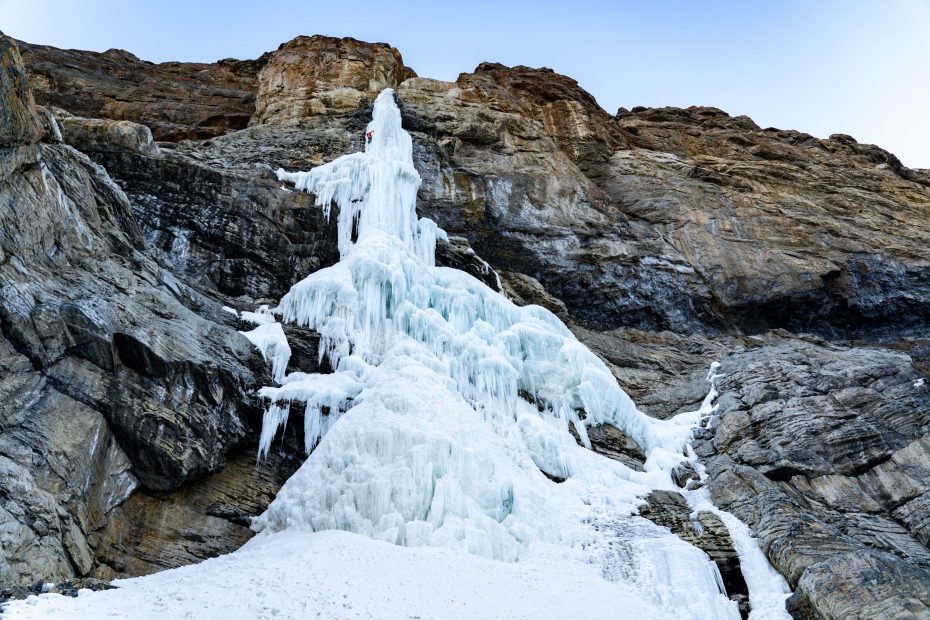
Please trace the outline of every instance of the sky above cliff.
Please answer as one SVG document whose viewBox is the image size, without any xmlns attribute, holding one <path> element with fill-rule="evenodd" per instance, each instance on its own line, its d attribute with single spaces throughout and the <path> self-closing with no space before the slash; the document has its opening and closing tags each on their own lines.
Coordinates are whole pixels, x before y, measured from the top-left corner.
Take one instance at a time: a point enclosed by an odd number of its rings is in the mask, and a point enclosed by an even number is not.
<svg viewBox="0 0 930 620">
<path fill-rule="evenodd" d="M 401 51 L 406 63 L 422 76 L 449 80 L 485 61 L 550 67 L 577 80 L 612 114 L 618 107 L 712 105 L 734 114 L 749 114 L 759 125 L 801 130 L 819 137 L 841 132 L 892 151 L 908 166 L 930 168 L 930 0 L 708 1 L 625 2 L 473 1 L 456 5 L 434 1 L 396 2 L 320 2 L 309 0 L 199 2 L 166 0 L 157 3 L 110 0 L 61 1 L 43 0 L 0 0 L 0 31 L 34 43 L 101 51 L 117 46 L 148 60 L 212 61 L 224 57 L 253 58 L 300 34 L 323 34 L 389 42 Z"/>
</svg>

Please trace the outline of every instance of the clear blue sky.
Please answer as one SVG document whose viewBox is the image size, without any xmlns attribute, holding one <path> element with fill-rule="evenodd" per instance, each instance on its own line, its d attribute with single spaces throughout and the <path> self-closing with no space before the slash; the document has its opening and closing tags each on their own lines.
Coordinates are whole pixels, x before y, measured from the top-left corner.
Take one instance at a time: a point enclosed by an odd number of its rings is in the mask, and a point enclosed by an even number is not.
<svg viewBox="0 0 930 620">
<path fill-rule="evenodd" d="M 714 105 L 734 114 L 749 114 L 759 125 L 802 130 L 822 138 L 838 131 L 891 150 L 908 166 L 930 168 L 930 0 L 748 0 L 742 1 L 684 0 L 620 2 L 474 1 L 466 3 L 382 1 L 251 0 L 138 2 L 109 0 L 0 0 L 0 31 L 31 42 L 99 51 L 118 46 L 151 61 L 182 60 L 212 61 L 224 57 L 252 58 L 299 34 L 323 34 L 389 42 L 401 50 L 406 63 L 423 76 L 448 80 L 486 60 L 512 65 L 547 66 L 577 79 L 612 114 L 619 106 Z"/>
</svg>

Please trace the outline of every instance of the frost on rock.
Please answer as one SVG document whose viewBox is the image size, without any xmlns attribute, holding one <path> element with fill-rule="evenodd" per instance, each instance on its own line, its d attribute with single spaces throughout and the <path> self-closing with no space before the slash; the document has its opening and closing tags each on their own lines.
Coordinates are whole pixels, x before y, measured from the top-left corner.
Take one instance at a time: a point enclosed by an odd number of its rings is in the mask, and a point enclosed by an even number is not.
<svg viewBox="0 0 930 620">
<path fill-rule="evenodd" d="M 290 402 L 304 403 L 307 459 L 253 526 L 266 534 L 286 529 L 345 530 L 406 546 L 440 546 L 508 562 L 556 554 L 560 560 L 599 565 L 604 579 L 627 582 L 650 604 L 684 618 L 740 618 L 735 603 L 725 598 L 715 566 L 704 553 L 636 515 L 642 497 L 655 488 L 673 488 L 670 470 L 687 457 L 692 431 L 713 412 L 714 389 L 700 410 L 661 421 L 641 413 L 604 364 L 550 312 L 538 306 L 519 307 L 467 273 L 434 265 L 435 243 L 445 233 L 430 220 L 416 217 L 415 203 L 420 178 L 413 165 L 411 137 L 401 128 L 400 114 L 389 88 L 377 96 L 369 129 L 374 133 L 364 152 L 348 155 L 306 172 L 278 172 L 278 178 L 313 194 L 325 213 L 338 206 L 340 261 L 297 282 L 274 309 L 240 314 L 259 325 L 246 335 L 272 364 L 276 384 L 259 390 L 268 403 L 260 443 L 260 456 L 266 454 L 279 428 L 287 422 Z M 570 429 L 590 448 L 586 428 L 608 422 L 631 436 L 648 455 L 644 472 L 637 472 L 578 445 Z M 320 356 L 335 371 L 331 374 L 283 373 L 291 352 L 276 316 L 320 333 Z M 540 472 L 567 480 L 556 485 Z"/>
</svg>

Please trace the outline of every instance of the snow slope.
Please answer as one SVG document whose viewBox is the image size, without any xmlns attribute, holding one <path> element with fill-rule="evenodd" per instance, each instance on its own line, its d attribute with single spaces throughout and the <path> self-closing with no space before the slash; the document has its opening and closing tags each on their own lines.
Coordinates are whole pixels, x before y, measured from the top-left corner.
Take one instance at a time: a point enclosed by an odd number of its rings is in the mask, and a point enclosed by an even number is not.
<svg viewBox="0 0 930 620">
<path fill-rule="evenodd" d="M 554 557 L 530 559 L 520 564 L 500 562 L 438 548 L 404 548 L 346 532 L 334 531 L 311 533 L 296 530 L 255 538 L 235 553 L 192 565 L 140 578 L 117 581 L 118 589 L 98 592 L 84 591 L 76 600 L 51 593 L 10 604 L 3 618 L 25 620 L 130 619 L 143 620 L 228 620 L 297 618 L 356 619 L 455 619 L 498 618 L 529 619 L 602 618 L 659 618 L 658 611 L 638 599 L 625 585 L 601 580 L 594 566 L 570 564 L 567 572 Z"/>
</svg>

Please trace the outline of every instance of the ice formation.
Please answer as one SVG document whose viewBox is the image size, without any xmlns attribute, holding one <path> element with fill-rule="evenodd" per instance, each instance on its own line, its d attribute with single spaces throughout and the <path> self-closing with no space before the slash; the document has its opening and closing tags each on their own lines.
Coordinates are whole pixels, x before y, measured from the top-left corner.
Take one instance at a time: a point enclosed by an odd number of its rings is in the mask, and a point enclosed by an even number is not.
<svg viewBox="0 0 930 620">
<path fill-rule="evenodd" d="M 287 364 L 291 356 L 291 350 L 281 325 L 264 309 L 256 313 L 248 312 L 243 312 L 241 318 L 246 321 L 250 321 L 258 325 L 249 332 L 241 332 L 262 354 L 265 360 L 272 364 L 272 376 L 275 381 L 281 383 L 286 380 L 285 375 Z"/>
<path fill-rule="evenodd" d="M 598 564 L 605 579 L 627 582 L 650 604 L 680 618 L 739 618 L 735 604 L 726 598 L 715 566 L 704 553 L 635 514 L 642 497 L 655 488 L 672 488 L 670 469 L 688 457 L 692 430 L 712 413 L 716 394 L 712 368 L 710 393 L 700 409 L 662 422 L 640 412 L 609 371 L 551 312 L 536 306 L 518 307 L 467 273 L 434 265 L 435 243 L 445 233 L 427 218 L 417 218 L 415 206 L 420 177 L 413 165 L 412 144 L 389 89 L 376 98 L 366 149 L 305 172 L 278 172 L 278 178 L 314 194 L 321 209 L 338 208 L 340 262 L 312 274 L 292 287 L 275 309 L 241 314 L 258 326 L 245 334 L 272 364 L 276 384 L 259 391 L 268 403 L 259 451 L 265 455 L 294 402 L 305 405 L 304 434 L 309 457 L 254 526 L 268 533 L 288 529 L 345 530 L 405 546 L 439 546 L 505 561 L 527 561 L 555 553 L 564 561 Z M 746 527 L 713 507 L 706 495 L 688 491 L 689 501 L 725 516 L 748 569 L 754 619 L 783 617 L 786 586 L 766 562 Z M 571 431 L 589 448 L 587 428 L 604 423 L 618 427 L 641 445 L 648 457 L 644 472 L 637 472 L 578 445 Z M 330 374 L 284 373 L 291 352 L 277 317 L 318 331 L 320 357 L 335 371 Z M 556 484 L 541 473 L 566 481 Z"/>
</svg>

